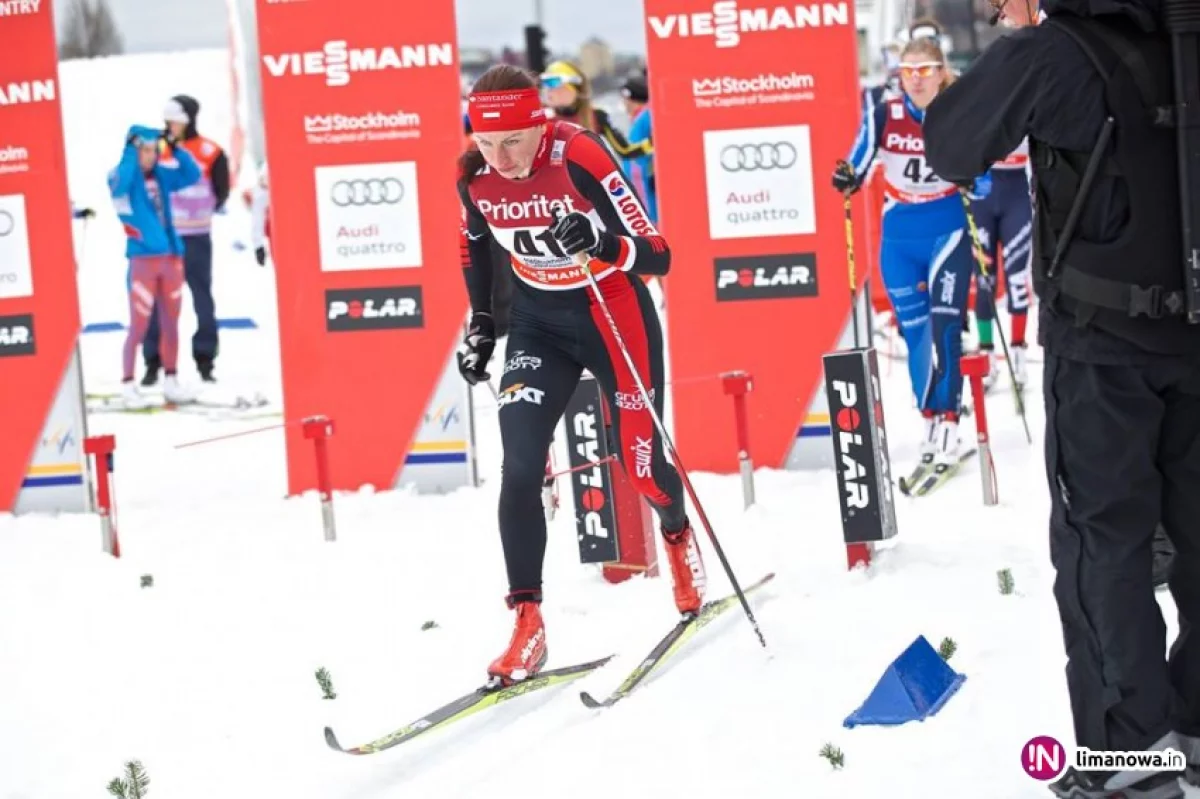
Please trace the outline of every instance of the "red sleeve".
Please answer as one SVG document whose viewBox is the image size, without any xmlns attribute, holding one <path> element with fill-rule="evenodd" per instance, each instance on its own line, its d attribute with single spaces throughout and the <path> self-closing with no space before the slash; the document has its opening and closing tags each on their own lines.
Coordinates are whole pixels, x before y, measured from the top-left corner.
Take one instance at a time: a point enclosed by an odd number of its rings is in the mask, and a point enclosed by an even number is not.
<svg viewBox="0 0 1200 799">
<path fill-rule="evenodd" d="M 613 156 L 596 134 L 586 131 L 572 137 L 566 149 L 565 157 L 569 174 L 576 188 L 594 207 L 606 231 L 617 237 L 619 249 L 614 258 L 604 258 L 622 270 L 645 275 L 665 275 L 669 271 L 671 255 L 666 239 L 658 232 L 648 215 L 641 200 Z"/>
</svg>

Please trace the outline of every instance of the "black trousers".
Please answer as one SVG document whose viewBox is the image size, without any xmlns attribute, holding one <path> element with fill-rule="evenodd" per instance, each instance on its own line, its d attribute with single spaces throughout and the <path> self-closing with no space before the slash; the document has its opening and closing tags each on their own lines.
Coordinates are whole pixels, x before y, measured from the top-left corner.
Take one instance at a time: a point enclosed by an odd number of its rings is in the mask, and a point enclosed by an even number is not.
<svg viewBox="0 0 1200 799">
<path fill-rule="evenodd" d="M 631 483 L 655 510 L 665 531 L 679 531 L 687 522 L 681 478 L 664 455 L 661 439 L 601 308 L 580 291 L 569 292 L 577 302 L 537 301 L 532 289 L 515 286 L 505 364 L 501 382 L 499 419 L 503 449 L 499 523 L 512 599 L 540 598 L 547 535 L 541 493 L 547 456 L 554 432 L 585 368 L 597 379 L 610 411 L 617 454 Z M 663 409 L 664 374 L 662 330 L 651 297 L 639 278 L 605 280 L 607 304 L 660 417 Z"/>
<path fill-rule="evenodd" d="M 1066 671 L 1077 745 L 1102 750 L 1141 750 L 1170 730 L 1200 736 L 1200 558 L 1200 359 L 1157 359 L 1142 365 L 1098 365 L 1047 354 L 1044 385 L 1046 413 L 1046 460 L 1051 500 L 1050 552 L 1056 572 L 1054 590 L 1060 613 L 1068 662 Z M 1165 652 L 1165 625 L 1153 592 L 1153 538 L 1160 523 L 1177 551 L 1168 587 L 1178 607 L 1180 632 L 1169 653 Z"/>
</svg>

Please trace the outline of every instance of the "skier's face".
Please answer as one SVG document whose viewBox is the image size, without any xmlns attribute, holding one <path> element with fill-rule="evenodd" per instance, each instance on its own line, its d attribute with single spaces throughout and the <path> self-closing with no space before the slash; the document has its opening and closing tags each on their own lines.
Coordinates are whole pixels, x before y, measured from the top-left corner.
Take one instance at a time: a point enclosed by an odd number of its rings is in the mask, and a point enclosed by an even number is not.
<svg viewBox="0 0 1200 799">
<path fill-rule="evenodd" d="M 927 55 L 920 53 L 912 53 L 903 57 L 899 68 L 902 88 L 916 106 L 923 109 L 936 97 L 942 80 L 944 67 L 940 62 L 931 60 Z"/>
<path fill-rule="evenodd" d="M 506 179 L 515 180 L 528 177 L 539 146 L 544 128 L 540 126 L 518 130 L 473 134 L 480 151 L 488 165 Z"/>
<path fill-rule="evenodd" d="M 149 172 L 156 165 L 158 158 L 158 141 L 149 142 L 143 141 L 138 145 L 138 154 L 140 167 L 145 172 Z"/>
</svg>

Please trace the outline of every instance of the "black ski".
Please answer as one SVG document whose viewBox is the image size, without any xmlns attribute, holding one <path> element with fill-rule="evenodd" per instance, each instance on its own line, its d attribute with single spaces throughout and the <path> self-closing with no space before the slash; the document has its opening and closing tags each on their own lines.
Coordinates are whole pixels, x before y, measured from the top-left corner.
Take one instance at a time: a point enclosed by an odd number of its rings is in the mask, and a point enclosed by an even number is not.
<svg viewBox="0 0 1200 799">
<path fill-rule="evenodd" d="M 330 726 L 324 729 L 326 743 L 334 750 L 349 754 L 359 755 L 376 753 L 399 745 L 431 730 L 441 728 L 461 720 L 489 707 L 493 707 L 508 700 L 546 688 L 564 684 L 581 678 L 610 661 L 611 656 L 597 660 L 542 672 L 528 679 L 509 686 L 484 686 L 440 707 L 409 724 L 374 741 L 350 748 L 342 747 Z"/>
<path fill-rule="evenodd" d="M 584 705 L 593 709 L 610 707 L 626 697 L 641 683 L 681 649 L 684 643 L 700 630 L 726 611 L 739 606 L 739 600 L 735 594 L 706 603 L 697 614 L 686 616 L 661 639 L 644 660 L 639 663 L 619 686 L 606 699 L 598 700 L 585 690 L 579 696 Z M 771 573 L 744 589 L 744 594 L 748 595 L 773 579 L 775 575 Z"/>
</svg>

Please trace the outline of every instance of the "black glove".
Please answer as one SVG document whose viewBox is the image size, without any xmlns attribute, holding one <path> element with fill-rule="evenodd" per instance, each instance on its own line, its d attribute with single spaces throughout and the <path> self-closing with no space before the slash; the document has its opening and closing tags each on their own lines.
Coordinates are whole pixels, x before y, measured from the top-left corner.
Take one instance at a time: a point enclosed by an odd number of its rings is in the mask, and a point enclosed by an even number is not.
<svg viewBox="0 0 1200 799">
<path fill-rule="evenodd" d="M 619 245 L 615 237 L 606 231 L 600 230 L 588 216 L 576 211 L 556 219 L 550 230 L 551 235 L 557 240 L 567 254 L 573 256 L 579 253 L 584 253 L 611 263 L 619 254 Z"/>
<path fill-rule="evenodd" d="M 860 189 L 860 184 L 857 176 L 852 166 L 848 163 L 844 161 L 839 161 L 835 168 L 832 179 L 832 184 L 836 190 L 842 193 L 848 193 L 852 194 Z"/>
<path fill-rule="evenodd" d="M 259 266 L 265 266 L 266 256 L 266 248 L 261 246 L 255 249 L 255 259 Z"/>
<path fill-rule="evenodd" d="M 472 385 L 491 379 L 490 375 L 485 371 L 495 349 L 495 322 L 489 313 L 477 312 L 472 315 L 468 332 L 456 353 L 458 369 L 465 380 Z"/>
</svg>

